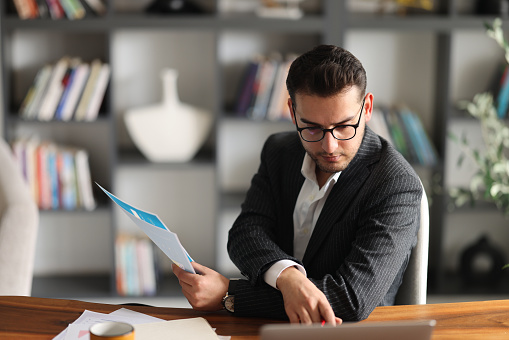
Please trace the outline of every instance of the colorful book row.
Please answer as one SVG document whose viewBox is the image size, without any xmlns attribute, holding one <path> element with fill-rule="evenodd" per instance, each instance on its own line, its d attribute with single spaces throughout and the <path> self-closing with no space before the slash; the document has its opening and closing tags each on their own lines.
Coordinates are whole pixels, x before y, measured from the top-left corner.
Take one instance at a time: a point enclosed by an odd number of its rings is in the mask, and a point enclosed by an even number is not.
<svg viewBox="0 0 509 340">
<path fill-rule="evenodd" d="M 90 64 L 82 62 L 79 58 L 65 57 L 61 58 L 56 64 L 47 64 L 39 70 L 21 105 L 19 112 L 20 116 L 25 119 L 46 121 L 55 120 L 68 121 L 72 120 L 81 121 L 96 121 L 110 77 L 110 65 L 97 59 L 93 60 Z"/>
<path fill-rule="evenodd" d="M 382 108 L 374 108 L 371 119 L 367 125 L 375 132 L 388 141 L 412 164 L 418 164 L 426 166 L 435 166 L 439 160 L 436 151 L 427 134 L 418 115 L 407 108 L 394 109 Z"/>
<path fill-rule="evenodd" d="M 155 256 L 153 245 L 149 239 L 125 234 L 121 234 L 117 236 L 115 243 L 115 263 L 116 287 L 118 295 L 127 296 L 152 296 L 156 294 L 157 286 L 157 276 Z"/>
<path fill-rule="evenodd" d="M 95 15 L 104 15 L 107 10 L 103 0 L 11 0 L 16 12 L 21 20 L 50 17 L 52 19 L 61 19 L 66 18 L 70 20 L 81 19 L 90 14 Z"/>
<path fill-rule="evenodd" d="M 246 67 L 236 100 L 235 111 L 238 116 L 259 120 L 264 119 L 274 120 L 291 119 L 287 103 L 289 96 L 286 87 L 286 78 L 291 62 L 296 58 L 293 54 L 284 59 L 278 55 L 268 57 L 256 56 Z"/>
<path fill-rule="evenodd" d="M 35 201 L 41 210 L 55 210 L 59 209 L 66 210 L 93 210 L 96 205 L 92 190 L 91 178 L 88 153 L 83 149 L 67 146 L 62 146 L 46 141 L 41 142 L 34 138 L 18 139 L 12 143 L 13 152 L 22 173 L 30 188 Z"/>
</svg>

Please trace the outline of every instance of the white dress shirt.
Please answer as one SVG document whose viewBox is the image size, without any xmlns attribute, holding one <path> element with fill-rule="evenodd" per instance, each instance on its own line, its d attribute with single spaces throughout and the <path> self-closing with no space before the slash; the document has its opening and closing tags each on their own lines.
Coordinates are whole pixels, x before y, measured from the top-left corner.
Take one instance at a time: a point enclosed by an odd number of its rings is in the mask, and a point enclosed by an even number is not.
<svg viewBox="0 0 509 340">
<path fill-rule="evenodd" d="M 337 172 L 330 176 L 326 183 L 320 188 L 317 181 L 315 171 L 315 163 L 306 152 L 302 165 L 301 172 L 305 179 L 296 203 L 293 216 L 294 230 L 294 256 L 302 261 L 306 249 L 319 216 L 330 192 L 340 176 L 341 172 Z M 293 265 L 305 275 L 307 275 L 304 267 L 293 261 L 289 260 L 282 260 L 275 263 L 265 272 L 264 277 L 265 282 L 275 288 L 277 279 L 283 270 Z"/>
</svg>

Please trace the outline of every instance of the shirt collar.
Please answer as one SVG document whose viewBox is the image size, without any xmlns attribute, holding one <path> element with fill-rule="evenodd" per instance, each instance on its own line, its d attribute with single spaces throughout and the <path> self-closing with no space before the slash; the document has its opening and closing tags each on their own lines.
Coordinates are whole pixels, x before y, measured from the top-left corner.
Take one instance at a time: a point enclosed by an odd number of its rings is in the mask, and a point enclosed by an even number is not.
<svg viewBox="0 0 509 340">
<path fill-rule="evenodd" d="M 317 186 L 318 186 L 318 182 L 317 182 L 315 170 L 316 166 L 315 162 L 310 157 L 306 152 L 301 169 L 301 173 L 306 179 L 311 181 Z M 330 176 L 323 188 L 326 188 L 331 185 L 334 185 L 337 181 L 341 173 L 341 171 L 337 172 Z"/>
</svg>

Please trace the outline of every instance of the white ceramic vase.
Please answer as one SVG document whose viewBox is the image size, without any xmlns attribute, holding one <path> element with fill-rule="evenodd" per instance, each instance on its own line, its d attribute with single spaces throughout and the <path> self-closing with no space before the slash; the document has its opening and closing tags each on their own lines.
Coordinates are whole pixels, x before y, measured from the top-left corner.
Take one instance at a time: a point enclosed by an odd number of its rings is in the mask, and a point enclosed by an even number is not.
<svg viewBox="0 0 509 340">
<path fill-rule="evenodd" d="M 137 148 L 152 162 L 186 162 L 192 159 L 203 144 L 210 130 L 212 122 L 212 116 L 209 112 L 187 104 L 181 103 L 178 94 L 177 85 L 178 71 L 174 69 L 163 69 L 161 75 L 163 86 L 163 98 L 161 103 L 145 107 L 126 110 L 124 118 L 128 132 Z"/>
</svg>

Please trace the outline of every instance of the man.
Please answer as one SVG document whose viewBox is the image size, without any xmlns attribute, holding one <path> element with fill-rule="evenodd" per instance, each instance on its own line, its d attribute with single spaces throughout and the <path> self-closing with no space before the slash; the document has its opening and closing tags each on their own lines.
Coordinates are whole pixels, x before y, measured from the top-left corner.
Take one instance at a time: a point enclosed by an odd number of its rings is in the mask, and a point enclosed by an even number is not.
<svg viewBox="0 0 509 340">
<path fill-rule="evenodd" d="M 292 63 L 287 79 L 289 95 L 288 106 L 297 131 L 272 135 L 265 143 L 261 156 L 261 164 L 253 179 L 241 212 L 229 233 L 228 249 L 230 257 L 247 279 L 229 280 L 215 271 L 195 263 L 195 267 L 201 275 L 190 274 L 173 265 L 185 296 L 195 309 L 219 310 L 224 300 L 227 309 L 238 315 L 287 318 L 293 323 L 314 323 L 323 321 L 335 325 L 345 320 L 352 321 L 366 319 L 376 306 L 393 304 L 412 249 L 417 239 L 422 191 L 420 180 L 411 167 L 395 149 L 366 126 L 373 111 L 373 94 L 366 92 L 366 75 L 361 63 L 349 52 L 336 46 L 322 45 L 302 55 Z"/>
</svg>

